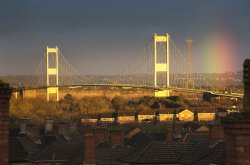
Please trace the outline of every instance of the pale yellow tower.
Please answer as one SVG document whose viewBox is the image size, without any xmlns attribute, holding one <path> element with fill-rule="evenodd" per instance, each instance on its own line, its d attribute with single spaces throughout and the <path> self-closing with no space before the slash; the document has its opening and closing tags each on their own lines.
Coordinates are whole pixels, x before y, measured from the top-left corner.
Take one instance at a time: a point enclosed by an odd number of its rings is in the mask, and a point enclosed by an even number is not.
<svg viewBox="0 0 250 165">
<path fill-rule="evenodd" d="M 51 101 L 51 94 L 56 95 L 56 101 L 59 101 L 59 86 L 58 88 L 59 82 L 59 75 L 58 77 L 59 69 L 59 60 L 58 62 L 59 51 L 58 47 L 53 48 L 49 48 L 47 45 L 46 52 L 46 67 L 47 91 L 47 101 Z"/>
<path fill-rule="evenodd" d="M 169 53 L 170 55 L 169 47 L 170 49 L 169 45 L 170 37 L 168 33 L 167 32 L 166 36 L 159 36 L 156 34 L 154 34 L 154 67 L 155 65 L 154 74 L 154 87 L 157 88 L 158 88 L 158 86 L 157 73 L 161 72 L 165 72 L 166 74 L 166 85 L 164 89 L 159 91 L 155 91 L 155 97 L 168 97 L 169 95 L 169 89 L 168 91 L 169 83 Z M 157 43 L 161 43 L 160 42 L 166 43 L 166 61 L 164 62 L 158 63 L 157 60 Z"/>
</svg>

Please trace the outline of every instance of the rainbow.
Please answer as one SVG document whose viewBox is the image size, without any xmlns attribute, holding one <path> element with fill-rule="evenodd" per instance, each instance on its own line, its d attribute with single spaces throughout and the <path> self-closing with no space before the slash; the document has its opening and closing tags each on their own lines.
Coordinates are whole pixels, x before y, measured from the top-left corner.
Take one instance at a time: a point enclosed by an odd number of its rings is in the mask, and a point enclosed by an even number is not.
<svg viewBox="0 0 250 165">
<path fill-rule="evenodd" d="M 203 66 L 202 70 L 204 70 L 204 72 L 211 73 L 218 73 L 234 71 L 237 59 L 237 43 L 234 37 L 230 33 L 223 29 L 224 30 L 218 30 L 218 29 L 209 33 L 204 42 L 201 51 L 202 57 L 203 63 L 202 61 Z"/>
</svg>

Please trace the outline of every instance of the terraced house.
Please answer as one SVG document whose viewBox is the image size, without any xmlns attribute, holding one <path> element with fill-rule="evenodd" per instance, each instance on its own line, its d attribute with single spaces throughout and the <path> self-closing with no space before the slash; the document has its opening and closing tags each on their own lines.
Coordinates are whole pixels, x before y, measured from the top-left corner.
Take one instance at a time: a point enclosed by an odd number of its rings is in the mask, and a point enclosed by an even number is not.
<svg viewBox="0 0 250 165">
<path fill-rule="evenodd" d="M 215 108 L 213 107 L 198 107 L 193 110 L 196 111 L 197 111 L 198 115 L 198 121 L 213 121 L 215 118 Z"/>
<path fill-rule="evenodd" d="M 135 112 L 131 111 L 127 112 L 119 112 L 118 115 L 118 122 L 119 124 L 134 123 L 135 121 Z"/>
<path fill-rule="evenodd" d="M 142 111 L 138 114 L 138 121 L 139 123 L 143 122 L 152 121 L 155 117 L 155 112 L 151 109 L 147 109 Z"/>
<path fill-rule="evenodd" d="M 168 108 L 164 109 L 160 109 L 159 112 L 159 118 L 160 122 L 168 122 L 173 120 L 174 114 L 177 110 L 176 108 Z"/>
<path fill-rule="evenodd" d="M 178 117 L 180 121 L 189 122 L 194 121 L 194 112 L 188 109 L 179 109 L 179 113 L 177 114 L 177 118 Z"/>
</svg>

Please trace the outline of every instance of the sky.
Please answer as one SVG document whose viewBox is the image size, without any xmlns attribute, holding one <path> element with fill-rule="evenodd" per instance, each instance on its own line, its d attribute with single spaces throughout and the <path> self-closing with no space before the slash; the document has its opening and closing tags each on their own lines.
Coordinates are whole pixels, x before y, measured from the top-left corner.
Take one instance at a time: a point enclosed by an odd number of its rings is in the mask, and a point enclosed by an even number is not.
<svg viewBox="0 0 250 165">
<path fill-rule="evenodd" d="M 149 0 L 58 0 L 0 0 L 0 75 L 17 75 L 32 74 L 37 67 L 45 51 L 47 45 L 51 47 L 58 46 L 60 50 L 69 62 L 78 70 L 84 74 L 114 74 L 120 71 L 133 57 L 138 55 L 155 32 L 162 35 L 169 33 L 172 39 L 181 49 L 185 49 L 185 39 L 194 39 L 193 48 L 193 61 L 194 67 L 199 72 L 218 72 L 237 71 L 242 70 L 242 64 L 245 58 L 250 58 L 250 0 L 244 0 Z"/>
</svg>

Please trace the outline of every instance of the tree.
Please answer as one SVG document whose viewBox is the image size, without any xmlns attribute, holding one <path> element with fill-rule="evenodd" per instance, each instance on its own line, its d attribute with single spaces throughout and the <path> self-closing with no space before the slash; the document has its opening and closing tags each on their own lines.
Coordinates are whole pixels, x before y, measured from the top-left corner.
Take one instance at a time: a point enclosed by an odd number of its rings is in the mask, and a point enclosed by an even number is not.
<svg viewBox="0 0 250 165">
<path fill-rule="evenodd" d="M 156 101 L 151 105 L 152 110 L 153 109 L 159 109 L 160 107 L 160 103 Z"/>
<path fill-rule="evenodd" d="M 99 96 L 95 97 L 86 97 L 82 98 L 79 102 L 80 110 L 81 113 L 86 114 L 101 113 L 106 112 L 110 112 L 111 108 L 111 102 L 107 97 L 103 96 Z"/>
<path fill-rule="evenodd" d="M 147 96 L 143 97 L 139 100 L 139 103 L 141 103 L 145 104 L 149 106 L 153 105 L 156 101 L 159 101 L 158 98 L 154 97 Z"/>
<path fill-rule="evenodd" d="M 72 96 L 73 95 L 68 94 L 66 95 L 65 95 L 63 100 L 61 100 L 60 105 L 63 111 L 70 112 L 74 112 L 79 110 L 80 108 L 79 109 L 79 105 L 78 101 L 74 100 Z"/>
<path fill-rule="evenodd" d="M 112 102 L 112 106 L 115 110 L 117 112 L 120 110 L 124 110 L 126 102 L 126 99 L 124 97 L 120 96 L 116 96 L 112 99 L 111 104 Z"/>
<path fill-rule="evenodd" d="M 68 94 L 64 96 L 64 100 L 63 98 L 59 103 L 59 107 L 63 112 L 64 110 L 64 114 L 66 114 L 62 116 L 65 117 L 65 120 L 74 120 L 72 119 L 76 116 L 75 114 L 79 112 L 80 109 L 79 102 L 73 99 L 72 95 Z"/>
</svg>

